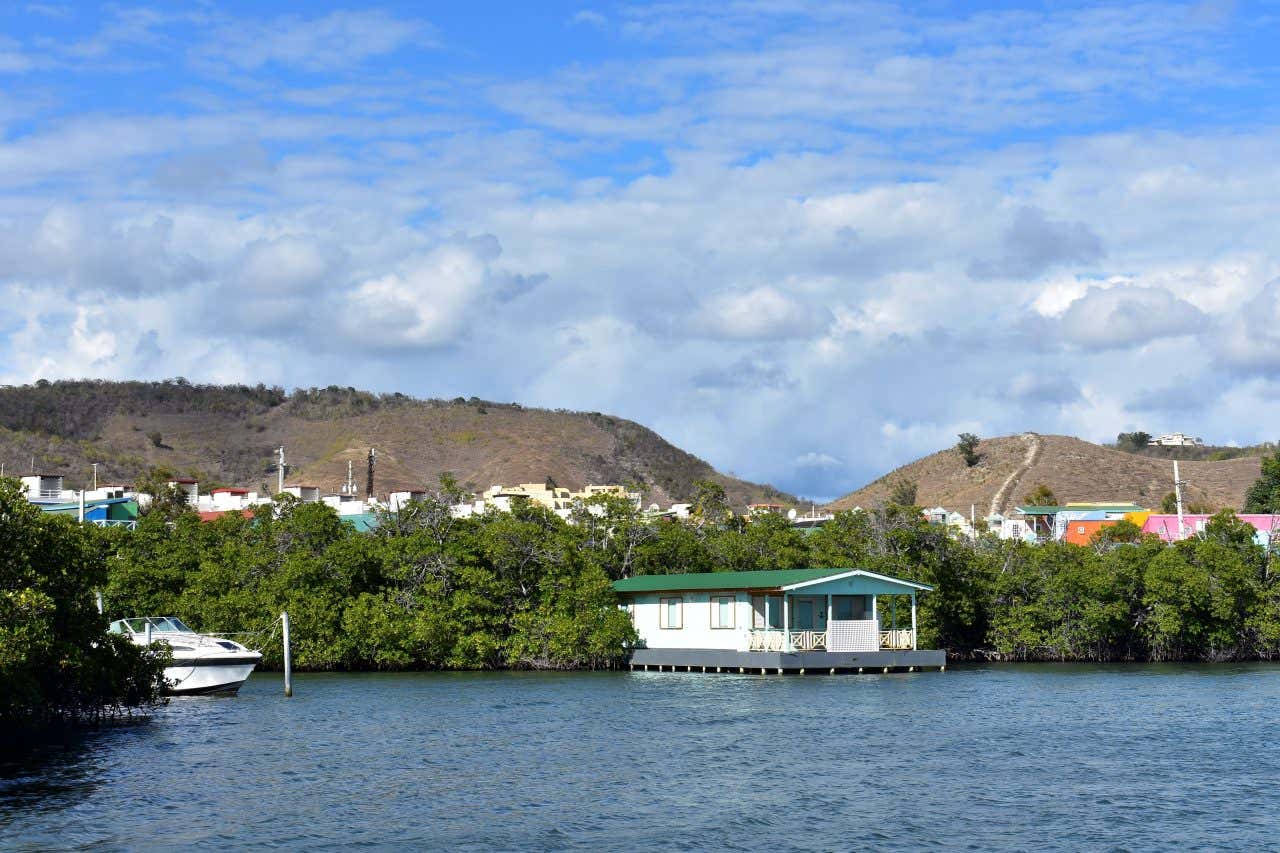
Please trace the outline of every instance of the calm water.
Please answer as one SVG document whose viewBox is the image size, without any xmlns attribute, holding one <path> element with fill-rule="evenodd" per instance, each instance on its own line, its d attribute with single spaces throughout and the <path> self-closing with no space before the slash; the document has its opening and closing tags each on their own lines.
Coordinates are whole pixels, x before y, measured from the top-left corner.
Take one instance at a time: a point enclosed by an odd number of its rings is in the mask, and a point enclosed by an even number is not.
<svg viewBox="0 0 1280 853">
<path fill-rule="evenodd" d="M 0 849 L 405 846 L 441 849 L 695 849 L 760 850 L 1021 848 L 1025 849 L 1274 848 L 1280 845 L 1280 667 L 1142 667 L 1010 666 L 909 675 L 812 677 L 675 674 L 307 675 L 296 677 L 296 697 L 284 700 L 278 674 L 255 674 L 238 698 L 176 700 L 149 724 L 99 733 L 19 765 L 0 765 Z"/>
</svg>

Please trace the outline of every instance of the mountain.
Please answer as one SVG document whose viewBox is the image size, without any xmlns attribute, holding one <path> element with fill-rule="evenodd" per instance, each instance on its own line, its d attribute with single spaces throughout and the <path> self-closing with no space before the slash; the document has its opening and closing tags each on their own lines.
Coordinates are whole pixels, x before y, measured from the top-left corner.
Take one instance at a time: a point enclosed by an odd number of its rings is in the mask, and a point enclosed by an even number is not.
<svg viewBox="0 0 1280 853">
<path fill-rule="evenodd" d="M 11 477 L 35 470 L 65 476 L 68 489 L 87 482 L 94 462 L 99 463 L 99 483 L 131 482 L 153 466 L 200 478 L 203 487 L 217 484 L 274 489 L 275 448 L 284 445 L 290 470 L 287 480 L 335 491 L 346 481 L 348 460 L 363 493 L 368 448 L 377 448 L 375 491 L 436 486 L 440 473 L 449 472 L 468 490 L 481 491 L 492 485 L 553 480 L 560 486 L 579 488 L 588 483 L 642 483 L 646 501 L 664 505 L 689 498 L 696 479 L 720 482 L 735 506 L 755 501 L 792 502 L 796 499 L 776 489 L 726 476 L 635 422 L 603 414 L 536 409 L 475 399 L 419 400 L 399 394 L 381 395 L 340 387 L 293 391 L 257 386 L 194 385 L 180 379 L 162 382 L 43 381 L 27 386 L 0 386 L 0 460 Z"/>
<path fill-rule="evenodd" d="M 1158 509 L 1164 496 L 1173 490 L 1172 462 L 1104 447 L 1069 436 L 1027 434 L 982 440 L 977 450 L 981 457 L 977 465 L 968 468 L 954 447 L 943 450 L 906 465 L 831 503 L 830 508 L 870 507 L 886 499 L 891 484 L 901 479 L 917 483 L 917 504 L 942 507 L 968 514 L 972 504 L 980 516 L 994 510 L 1007 512 L 1039 484 L 1048 486 L 1059 501 L 1124 501 Z M 1180 461 L 1180 476 L 1187 484 L 1183 500 L 1219 508 L 1240 508 L 1246 490 L 1260 474 L 1260 458 L 1256 455 L 1217 461 Z"/>
</svg>

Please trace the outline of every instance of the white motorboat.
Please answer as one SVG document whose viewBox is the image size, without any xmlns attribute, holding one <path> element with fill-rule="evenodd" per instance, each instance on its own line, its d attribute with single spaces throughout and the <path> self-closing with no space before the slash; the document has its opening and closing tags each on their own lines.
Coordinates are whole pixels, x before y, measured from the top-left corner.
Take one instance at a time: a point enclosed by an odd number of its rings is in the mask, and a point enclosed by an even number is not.
<svg viewBox="0 0 1280 853">
<path fill-rule="evenodd" d="M 167 692 L 173 695 L 218 694 L 235 694 L 263 658 L 260 653 L 224 637 L 196 633 L 174 616 L 129 618 L 113 621 L 108 628 L 110 632 L 130 637 L 134 643 L 145 646 L 157 641 L 168 645 L 172 653 L 172 663 L 163 671 L 169 686 Z"/>
</svg>

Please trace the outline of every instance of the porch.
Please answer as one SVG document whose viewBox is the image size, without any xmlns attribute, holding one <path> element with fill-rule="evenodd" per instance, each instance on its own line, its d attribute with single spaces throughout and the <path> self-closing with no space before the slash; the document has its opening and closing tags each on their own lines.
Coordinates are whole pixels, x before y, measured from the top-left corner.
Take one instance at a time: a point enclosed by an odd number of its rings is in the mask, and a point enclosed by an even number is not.
<svg viewBox="0 0 1280 853">
<path fill-rule="evenodd" d="M 917 607 L 915 590 L 853 594 L 828 588 L 828 584 L 808 589 L 798 586 L 794 592 L 780 590 L 780 594 L 756 594 L 751 596 L 751 623 L 744 636 L 745 643 L 739 647 L 739 651 L 778 652 L 860 652 L 917 650 Z M 905 598 L 903 620 L 899 622 L 898 601 Z"/>
<path fill-rule="evenodd" d="M 765 651 L 772 652 L 795 651 L 874 651 L 885 650 L 896 651 L 917 649 L 915 629 L 898 629 L 882 630 L 879 622 L 867 621 L 833 623 L 827 631 L 801 630 L 786 632 L 779 629 L 755 628 L 749 630 L 746 651 Z M 867 636 L 874 637 L 874 641 L 865 640 Z"/>
</svg>

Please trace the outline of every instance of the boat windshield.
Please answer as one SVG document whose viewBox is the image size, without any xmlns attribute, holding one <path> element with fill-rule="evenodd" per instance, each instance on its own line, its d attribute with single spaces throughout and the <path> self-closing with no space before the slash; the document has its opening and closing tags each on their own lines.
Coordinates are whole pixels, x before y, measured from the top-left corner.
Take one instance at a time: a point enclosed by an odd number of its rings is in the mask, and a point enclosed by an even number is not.
<svg viewBox="0 0 1280 853">
<path fill-rule="evenodd" d="M 122 619 L 111 623 L 108 630 L 113 633 L 122 633 L 145 634 L 149 622 L 152 633 L 195 633 L 178 618 L 170 616 L 171 617 L 154 617 Z"/>
</svg>

